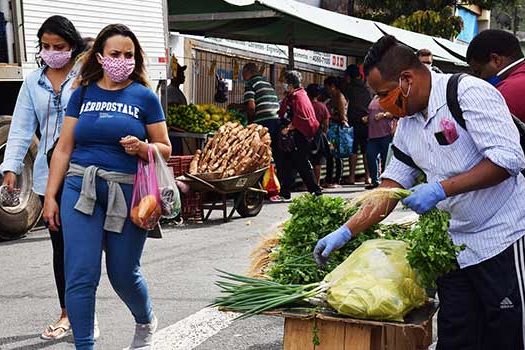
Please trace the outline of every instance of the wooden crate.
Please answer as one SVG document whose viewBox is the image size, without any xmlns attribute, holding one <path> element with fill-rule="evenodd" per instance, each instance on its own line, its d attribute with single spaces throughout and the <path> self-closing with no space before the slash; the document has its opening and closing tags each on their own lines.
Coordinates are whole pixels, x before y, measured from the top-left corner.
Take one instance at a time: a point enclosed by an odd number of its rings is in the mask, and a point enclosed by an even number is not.
<svg viewBox="0 0 525 350">
<path fill-rule="evenodd" d="M 437 309 L 437 304 L 432 303 L 407 315 L 405 323 L 371 321 L 354 319 L 330 314 L 319 314 L 313 315 L 290 311 L 277 311 L 266 314 L 285 317 L 284 334 L 284 350 L 427 350 L 432 342 L 432 318 Z M 314 325 L 317 329 L 317 334 L 321 343 L 317 346 L 313 345 Z"/>
</svg>

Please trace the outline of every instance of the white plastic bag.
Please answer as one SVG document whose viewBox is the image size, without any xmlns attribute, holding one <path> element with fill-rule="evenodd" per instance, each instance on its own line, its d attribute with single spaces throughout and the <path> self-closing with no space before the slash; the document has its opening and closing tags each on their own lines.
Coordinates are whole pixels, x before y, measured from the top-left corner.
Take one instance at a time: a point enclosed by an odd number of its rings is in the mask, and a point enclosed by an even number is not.
<svg viewBox="0 0 525 350">
<path fill-rule="evenodd" d="M 155 162 L 157 178 L 162 205 L 162 217 L 168 219 L 173 219 L 181 212 L 181 204 L 180 195 L 175 178 L 174 177 L 173 171 L 167 164 L 164 158 L 160 154 L 156 146 L 155 148 Z"/>
</svg>

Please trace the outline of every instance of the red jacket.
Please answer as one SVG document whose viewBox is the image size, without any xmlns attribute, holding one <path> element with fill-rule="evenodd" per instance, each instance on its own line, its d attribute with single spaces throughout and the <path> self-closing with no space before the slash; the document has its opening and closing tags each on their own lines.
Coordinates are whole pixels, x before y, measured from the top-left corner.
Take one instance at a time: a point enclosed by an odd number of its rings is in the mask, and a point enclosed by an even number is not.
<svg viewBox="0 0 525 350">
<path fill-rule="evenodd" d="M 293 117 L 291 121 L 292 125 L 308 139 L 312 139 L 315 135 L 320 125 L 316 117 L 314 108 L 304 88 L 299 88 L 285 98 L 281 104 L 279 115 L 281 119 L 290 107 Z"/>
<path fill-rule="evenodd" d="M 496 86 L 505 99 L 508 106 L 512 114 L 525 123 L 525 99 L 522 92 L 525 90 L 525 62 L 521 62 L 518 66 L 513 68 L 507 77 L 498 84 Z"/>
</svg>

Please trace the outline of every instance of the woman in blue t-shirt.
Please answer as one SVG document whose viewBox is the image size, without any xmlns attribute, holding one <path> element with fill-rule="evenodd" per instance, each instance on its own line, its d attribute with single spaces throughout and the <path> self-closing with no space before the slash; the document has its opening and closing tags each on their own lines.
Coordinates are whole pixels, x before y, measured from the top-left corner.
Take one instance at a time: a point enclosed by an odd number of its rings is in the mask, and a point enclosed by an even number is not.
<svg viewBox="0 0 525 350">
<path fill-rule="evenodd" d="M 148 160 L 146 140 L 155 145 L 164 157 L 169 157 L 171 150 L 164 114 L 158 99 L 147 83 L 144 54 L 135 35 L 124 25 L 116 24 L 105 27 L 97 36 L 92 49 L 86 57 L 81 72 L 81 85 L 73 94 L 70 100 L 59 142 L 53 156 L 44 207 L 44 217 L 50 228 L 63 227 L 65 247 L 66 304 L 73 329 L 77 349 L 94 349 L 93 328 L 96 290 L 100 279 L 102 252 L 105 248 L 108 277 L 114 289 L 131 311 L 137 324 L 133 341 L 130 349 L 150 349 L 152 336 L 157 326 L 146 284 L 140 272 L 140 260 L 147 232 L 134 225 L 128 215 L 131 203 L 133 177 L 136 172 L 138 157 Z M 65 179 L 60 212 L 56 200 L 57 191 Z"/>
</svg>

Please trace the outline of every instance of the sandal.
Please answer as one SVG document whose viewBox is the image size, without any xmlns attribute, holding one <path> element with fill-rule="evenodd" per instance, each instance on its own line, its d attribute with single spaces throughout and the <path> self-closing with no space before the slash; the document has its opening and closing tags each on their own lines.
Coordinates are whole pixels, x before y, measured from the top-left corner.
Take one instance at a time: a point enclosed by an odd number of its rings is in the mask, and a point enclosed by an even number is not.
<svg viewBox="0 0 525 350">
<path fill-rule="evenodd" d="M 57 324 L 53 325 L 49 325 L 46 329 L 41 335 L 41 339 L 48 340 L 59 340 L 67 336 L 71 333 L 71 326 L 69 325 L 60 324 Z"/>
</svg>

